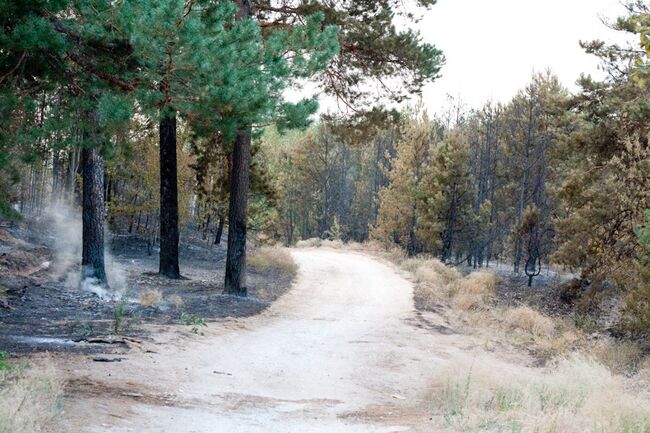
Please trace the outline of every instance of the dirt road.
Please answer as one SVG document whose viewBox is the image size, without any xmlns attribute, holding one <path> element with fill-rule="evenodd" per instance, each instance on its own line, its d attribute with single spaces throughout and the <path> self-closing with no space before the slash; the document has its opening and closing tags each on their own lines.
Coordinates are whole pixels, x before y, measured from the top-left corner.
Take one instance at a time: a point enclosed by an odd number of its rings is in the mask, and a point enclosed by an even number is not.
<svg viewBox="0 0 650 433">
<path fill-rule="evenodd" d="M 70 377 L 70 394 L 61 424 L 53 427 L 54 432 L 258 433 L 344 433 L 426 431 L 427 414 L 417 408 L 430 374 L 462 346 L 461 336 L 435 332 L 435 322 L 425 321 L 413 309 L 412 285 L 390 265 L 360 254 L 320 249 L 292 251 L 300 270 L 294 287 L 262 315 L 210 323 L 203 336 L 189 334 L 186 329 L 161 330 L 151 353 L 129 353 L 121 363 L 99 363 L 80 358 L 62 365 Z"/>
</svg>

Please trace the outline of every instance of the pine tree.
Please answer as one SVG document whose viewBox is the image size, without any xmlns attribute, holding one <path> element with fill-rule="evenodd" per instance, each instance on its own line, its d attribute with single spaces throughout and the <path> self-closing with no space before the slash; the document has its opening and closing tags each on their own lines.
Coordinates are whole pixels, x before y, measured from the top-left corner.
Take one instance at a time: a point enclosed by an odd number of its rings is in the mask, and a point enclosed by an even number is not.
<svg viewBox="0 0 650 433">
<path fill-rule="evenodd" d="M 466 246 L 479 235 L 472 213 L 473 198 L 469 165 L 470 159 L 469 143 L 464 131 L 460 130 L 449 132 L 442 141 L 431 148 L 430 153 L 430 162 L 427 168 L 419 198 L 422 203 L 420 207 L 421 211 L 418 220 L 420 237 L 428 240 L 430 247 L 429 251 L 438 254 L 442 261 L 446 262 L 452 259 L 454 252 L 460 252 L 464 246 L 469 254 L 471 249 Z"/>
<path fill-rule="evenodd" d="M 558 249 L 554 256 L 556 262 L 581 270 L 582 278 L 589 283 L 592 295 L 612 283 L 621 290 L 636 285 L 636 259 L 641 249 L 634 229 L 643 223 L 643 213 L 650 205 L 650 177 L 647 169 L 650 159 L 650 148 L 648 144 L 650 112 L 647 104 L 649 89 L 647 84 L 649 75 L 647 46 L 650 11 L 641 1 L 628 4 L 630 15 L 619 19 L 615 26 L 619 30 L 636 34 L 640 41 L 639 45 L 630 47 L 610 46 L 601 41 L 583 43 L 584 49 L 600 58 L 610 78 L 599 83 L 590 77 L 581 77 L 581 91 L 571 101 L 571 110 L 564 121 L 561 154 L 562 166 L 558 171 L 559 179 L 558 194 L 565 210 L 557 221 Z"/>
<path fill-rule="evenodd" d="M 310 17 L 318 16 L 324 25 L 333 25 L 340 29 L 341 52 L 329 63 L 329 59 L 336 53 L 324 50 L 312 59 L 318 67 L 297 75 L 305 78 L 314 75 L 318 69 L 325 70 L 320 79 L 324 89 L 349 106 L 352 100 L 360 100 L 363 93 L 359 90 L 365 79 L 370 78 L 383 83 L 382 78 L 389 76 L 402 78 L 402 87 L 398 88 L 410 93 L 419 91 L 426 82 L 436 78 L 443 60 L 441 52 L 431 45 L 422 43 L 416 31 L 398 32 L 393 24 L 395 3 L 387 0 L 379 2 L 372 1 L 346 2 L 281 2 L 277 4 L 267 1 L 250 2 L 243 0 L 238 2 L 241 16 L 245 18 L 253 16 L 264 29 L 270 40 L 285 33 L 284 29 L 293 25 L 288 22 L 310 22 Z M 226 275 L 226 293 L 245 294 L 242 278 L 245 274 L 246 204 L 248 175 L 246 167 L 250 136 L 249 124 L 244 123 L 244 130 L 239 133 L 232 162 L 239 165 L 237 170 L 233 169 L 231 178 L 229 243 L 232 235 L 234 244 L 229 244 L 229 256 Z M 391 93 L 397 101 L 403 98 L 402 92 L 394 89 Z M 420 0 L 417 5 L 430 6 L 434 1 Z M 241 149 L 245 154 L 240 158 L 237 154 Z M 291 45 L 290 40 L 285 39 L 284 44 Z M 301 113 L 291 109 L 294 115 Z"/>
<path fill-rule="evenodd" d="M 396 155 L 390 159 L 387 169 L 388 185 L 379 192 L 379 201 L 380 205 L 377 223 L 372 232 L 372 236 L 386 242 L 395 242 L 402 246 L 410 255 L 423 251 L 424 246 L 422 240 L 418 238 L 418 219 L 420 212 L 421 183 L 426 172 L 433 128 L 432 123 L 427 114 L 419 110 L 404 119 L 400 130 L 401 134 L 395 147 Z"/>
</svg>

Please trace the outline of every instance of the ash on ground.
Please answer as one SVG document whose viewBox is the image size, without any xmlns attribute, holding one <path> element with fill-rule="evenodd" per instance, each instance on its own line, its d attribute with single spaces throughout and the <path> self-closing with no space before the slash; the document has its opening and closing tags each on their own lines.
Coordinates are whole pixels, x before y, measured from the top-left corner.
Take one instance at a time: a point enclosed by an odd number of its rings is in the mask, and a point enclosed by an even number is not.
<svg viewBox="0 0 650 433">
<path fill-rule="evenodd" d="M 113 274 L 116 288 L 111 287 L 113 296 L 105 297 L 81 288 L 78 282 L 80 256 L 74 259 L 58 253 L 61 242 L 53 225 L 44 219 L 40 221 L 0 224 L 0 351 L 19 352 L 49 351 L 90 352 L 107 352 L 106 345 L 91 343 L 106 340 L 104 336 L 117 335 L 141 339 L 147 337 L 146 324 L 178 324 L 229 317 L 244 317 L 259 314 L 290 287 L 291 278 L 273 270 L 258 270 L 249 267 L 247 282 L 249 298 L 239 298 L 222 294 L 226 252 L 225 241 L 220 245 L 214 245 L 196 233 L 183 233 L 180 249 L 181 280 L 171 280 L 157 275 L 158 263 L 157 249 L 148 247 L 147 238 L 134 235 L 111 236 L 107 243 L 107 265 L 109 275 Z M 122 350 L 117 343 L 115 351 Z"/>
</svg>

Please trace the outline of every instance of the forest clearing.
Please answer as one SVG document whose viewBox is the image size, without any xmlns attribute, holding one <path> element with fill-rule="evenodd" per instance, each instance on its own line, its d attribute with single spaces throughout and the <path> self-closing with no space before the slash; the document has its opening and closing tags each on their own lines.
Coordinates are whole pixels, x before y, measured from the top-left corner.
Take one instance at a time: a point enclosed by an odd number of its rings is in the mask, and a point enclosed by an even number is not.
<svg viewBox="0 0 650 433">
<path fill-rule="evenodd" d="M 551 0 L 542 6 L 527 1 L 413 0 L 12 0 L 0 2 L 0 333 L 0 433 L 214 433 L 390 433 L 395 432 L 650 433 L 650 3 L 644 0 Z"/>
</svg>

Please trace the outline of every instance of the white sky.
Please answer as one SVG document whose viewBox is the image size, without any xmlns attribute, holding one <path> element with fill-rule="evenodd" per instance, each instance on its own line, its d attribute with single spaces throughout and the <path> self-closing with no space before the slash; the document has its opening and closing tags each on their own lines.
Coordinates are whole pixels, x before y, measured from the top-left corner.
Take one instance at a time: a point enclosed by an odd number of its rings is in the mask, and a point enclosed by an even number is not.
<svg viewBox="0 0 650 433">
<path fill-rule="evenodd" d="M 516 92 L 527 84 L 533 72 L 550 68 L 570 90 L 576 90 L 575 82 L 582 72 L 599 76 L 597 59 L 584 53 L 579 44 L 580 40 L 602 39 L 606 41 L 621 41 L 621 35 L 605 26 L 600 19 L 612 20 L 626 12 L 618 0 L 438 0 L 418 26 L 425 41 L 432 43 L 445 52 L 447 62 L 442 71 L 442 78 L 426 87 L 423 98 L 430 111 L 439 112 L 446 103 L 446 94 L 459 98 L 470 108 L 477 108 L 489 100 L 506 103 Z"/>
</svg>

